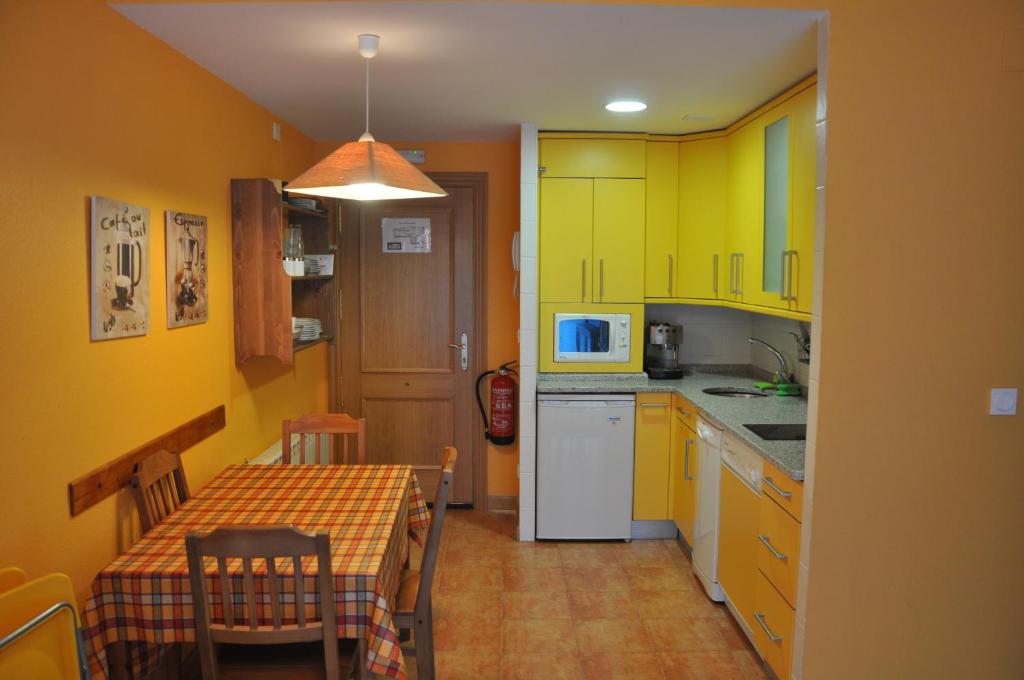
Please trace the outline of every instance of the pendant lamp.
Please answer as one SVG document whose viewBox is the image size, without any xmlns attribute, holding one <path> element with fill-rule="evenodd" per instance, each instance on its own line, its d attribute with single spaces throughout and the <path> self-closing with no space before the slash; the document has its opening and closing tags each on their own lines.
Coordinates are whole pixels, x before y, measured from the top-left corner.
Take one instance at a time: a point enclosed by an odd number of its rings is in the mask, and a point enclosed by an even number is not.
<svg viewBox="0 0 1024 680">
<path fill-rule="evenodd" d="M 358 141 L 346 143 L 289 183 L 284 189 L 290 193 L 354 200 L 382 200 L 439 197 L 448 195 L 445 191 L 405 159 L 388 144 L 377 142 L 369 131 L 369 62 L 379 51 L 379 36 L 364 34 L 359 36 L 359 53 L 366 61 L 366 130 Z"/>
</svg>

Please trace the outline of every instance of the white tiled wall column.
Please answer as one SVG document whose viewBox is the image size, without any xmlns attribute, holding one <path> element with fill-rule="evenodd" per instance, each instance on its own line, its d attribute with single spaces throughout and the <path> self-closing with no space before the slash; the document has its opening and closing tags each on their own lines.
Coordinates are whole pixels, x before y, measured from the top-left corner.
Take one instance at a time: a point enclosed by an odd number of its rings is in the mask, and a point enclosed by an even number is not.
<svg viewBox="0 0 1024 680">
<path fill-rule="evenodd" d="M 806 617 L 813 507 L 819 393 L 822 338 L 822 314 L 825 231 L 826 136 L 829 16 L 825 15 L 818 22 L 817 48 L 818 52 L 817 65 L 818 69 L 816 127 L 816 221 L 811 338 L 811 355 L 808 386 L 808 415 L 805 454 L 802 524 L 795 624 L 792 660 L 791 680 L 802 680 L 807 621 Z"/>
<path fill-rule="evenodd" d="M 538 139 L 536 125 L 525 123 L 521 125 L 521 169 L 520 244 L 521 266 L 519 343 L 519 368 L 520 374 L 519 395 L 519 515 L 518 538 L 523 541 L 533 541 L 535 537 L 536 496 L 536 406 L 537 352 L 537 324 L 538 314 L 537 289 L 538 178 Z"/>
</svg>

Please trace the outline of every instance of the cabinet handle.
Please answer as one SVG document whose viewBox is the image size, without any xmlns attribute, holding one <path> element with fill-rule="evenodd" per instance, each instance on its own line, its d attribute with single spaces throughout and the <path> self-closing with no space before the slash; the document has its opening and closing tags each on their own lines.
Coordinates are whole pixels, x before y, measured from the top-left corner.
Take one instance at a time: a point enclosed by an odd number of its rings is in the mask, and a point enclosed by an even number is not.
<svg viewBox="0 0 1024 680">
<path fill-rule="evenodd" d="M 718 273 L 718 254 L 713 254 L 713 292 L 716 298 L 718 294 L 718 285 L 717 281 Z"/>
<path fill-rule="evenodd" d="M 781 553 L 772 545 L 768 536 L 762 534 L 758 536 L 758 540 L 766 546 L 776 559 L 784 562 L 788 562 L 788 558 L 785 554 Z"/>
<path fill-rule="evenodd" d="M 778 643 L 782 641 L 782 637 L 776 635 L 768 626 L 765 621 L 765 614 L 762 612 L 755 612 L 754 616 L 760 626 L 767 635 L 770 641 L 774 643 Z"/>
<path fill-rule="evenodd" d="M 742 296 L 744 292 L 742 287 L 743 277 L 743 263 L 744 253 L 737 253 L 737 283 L 736 285 L 737 289 L 736 293 L 738 296 Z"/>
<path fill-rule="evenodd" d="M 586 259 L 584 258 L 581 262 L 581 302 L 585 302 L 586 294 Z"/>
<path fill-rule="evenodd" d="M 673 291 L 673 257 L 670 253 L 668 256 L 668 294 L 671 298 Z"/>
<path fill-rule="evenodd" d="M 667 408 L 669 405 L 665 403 L 642 403 L 638 405 L 642 408 Z"/>
<path fill-rule="evenodd" d="M 786 265 L 789 251 L 781 251 L 780 275 L 781 279 L 780 284 L 780 300 L 786 301 L 788 298 L 786 294 L 787 287 L 786 286 Z"/>
<path fill-rule="evenodd" d="M 771 489 L 784 499 L 788 499 L 792 497 L 792 493 L 784 491 L 776 485 L 771 477 L 763 477 L 762 479 L 763 483 L 767 485 Z"/>
<path fill-rule="evenodd" d="M 791 250 L 787 252 L 789 257 L 788 264 L 787 293 L 787 299 L 791 301 L 796 301 L 796 297 L 793 293 L 794 270 L 793 272 L 794 259 L 798 259 L 798 251 L 794 250 Z"/>
<path fill-rule="evenodd" d="M 599 260 L 599 297 L 601 302 L 603 302 L 604 294 L 604 262 L 603 258 Z"/>
<path fill-rule="evenodd" d="M 687 412 L 681 407 L 676 406 L 676 409 L 680 414 L 687 418 L 691 417 L 691 414 Z"/>
<path fill-rule="evenodd" d="M 689 472 L 690 464 L 690 449 L 693 442 L 689 439 L 685 440 L 684 455 L 684 481 L 692 481 L 692 477 Z"/>
<path fill-rule="evenodd" d="M 729 278 L 729 294 L 735 294 L 734 276 L 735 266 L 735 253 L 730 253 Z"/>
</svg>

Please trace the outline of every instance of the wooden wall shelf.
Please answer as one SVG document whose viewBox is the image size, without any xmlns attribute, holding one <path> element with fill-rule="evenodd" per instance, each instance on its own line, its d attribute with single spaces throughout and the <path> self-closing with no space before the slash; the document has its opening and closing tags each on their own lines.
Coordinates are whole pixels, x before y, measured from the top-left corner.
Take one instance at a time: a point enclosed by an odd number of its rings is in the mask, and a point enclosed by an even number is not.
<svg viewBox="0 0 1024 680">
<path fill-rule="evenodd" d="M 294 351 L 329 341 L 335 336 L 338 319 L 338 284 L 334 275 L 292 277 L 285 272 L 282 263 L 285 231 L 291 223 L 302 227 L 305 251 L 309 253 L 336 253 L 338 237 L 337 201 L 322 201 L 327 210 L 315 210 L 288 204 L 279 189 L 280 183 L 267 179 L 232 179 L 232 228 L 234 287 L 235 362 L 240 366 L 253 357 L 268 356 L 276 358 L 286 365 L 292 365 Z M 324 336 L 315 343 L 294 344 L 292 338 L 292 317 L 315 318 L 321 320 Z M 316 283 L 314 285 L 292 285 L 299 281 Z"/>
</svg>

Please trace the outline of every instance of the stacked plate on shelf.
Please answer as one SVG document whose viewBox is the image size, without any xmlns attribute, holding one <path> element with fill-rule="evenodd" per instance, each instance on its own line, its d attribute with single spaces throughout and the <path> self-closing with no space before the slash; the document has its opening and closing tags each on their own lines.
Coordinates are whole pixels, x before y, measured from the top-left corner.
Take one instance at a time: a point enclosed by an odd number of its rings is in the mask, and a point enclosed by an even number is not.
<svg viewBox="0 0 1024 680">
<path fill-rule="evenodd" d="M 305 265 L 305 276 L 316 276 L 321 275 L 322 271 L 320 261 L 317 257 L 304 257 Z"/>
<path fill-rule="evenodd" d="M 317 203 L 316 199 L 291 197 L 288 200 L 289 203 L 298 207 L 315 210 L 317 209 Z"/>
<path fill-rule="evenodd" d="M 322 334 L 322 325 L 320 320 L 312 318 L 293 317 L 292 322 L 293 340 L 300 342 L 311 342 L 320 338 Z"/>
</svg>

